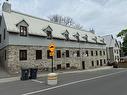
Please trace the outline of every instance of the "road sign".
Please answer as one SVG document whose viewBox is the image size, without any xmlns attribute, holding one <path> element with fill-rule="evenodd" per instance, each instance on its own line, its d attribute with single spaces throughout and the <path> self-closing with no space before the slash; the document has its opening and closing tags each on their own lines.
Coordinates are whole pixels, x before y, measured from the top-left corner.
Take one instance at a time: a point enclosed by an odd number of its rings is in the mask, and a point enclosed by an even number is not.
<svg viewBox="0 0 127 95">
<path fill-rule="evenodd" d="M 54 56 L 55 52 L 54 54 L 55 50 L 55 44 L 53 43 L 51 43 L 48 48 L 49 48 L 50 52 L 50 56 Z"/>
<path fill-rule="evenodd" d="M 52 42 L 49 46 L 49 50 L 52 52 L 56 51 L 55 50 L 55 44 L 53 43 Z"/>
<path fill-rule="evenodd" d="M 53 58 L 55 50 L 55 44 L 53 43 L 51 43 L 48 48 L 49 48 L 50 52 L 49 55 L 51 56 L 52 62 L 52 73 L 53 71 Z"/>
</svg>

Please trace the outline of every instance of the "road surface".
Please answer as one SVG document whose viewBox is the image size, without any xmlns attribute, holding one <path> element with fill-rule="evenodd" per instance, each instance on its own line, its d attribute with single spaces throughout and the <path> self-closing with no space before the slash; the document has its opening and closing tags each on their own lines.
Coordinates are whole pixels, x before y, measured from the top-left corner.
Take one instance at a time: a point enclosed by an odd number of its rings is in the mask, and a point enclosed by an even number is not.
<svg viewBox="0 0 127 95">
<path fill-rule="evenodd" d="M 46 77 L 43 77 L 36 80 L 22 81 L 18 81 L 6 83 L 1 83 L 0 86 L 0 95 L 127 95 L 127 69 L 110 69 L 106 70 L 102 70 L 89 72 L 82 72 L 78 73 L 68 74 L 59 75 L 58 85 L 54 86 L 48 86 L 46 83 Z"/>
</svg>

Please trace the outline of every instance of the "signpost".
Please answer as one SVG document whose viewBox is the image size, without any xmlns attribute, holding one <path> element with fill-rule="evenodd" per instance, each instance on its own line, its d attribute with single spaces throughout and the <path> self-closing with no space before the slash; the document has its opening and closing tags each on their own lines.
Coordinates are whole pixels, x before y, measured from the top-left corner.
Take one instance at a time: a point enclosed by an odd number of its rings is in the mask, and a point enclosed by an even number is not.
<svg viewBox="0 0 127 95">
<path fill-rule="evenodd" d="M 47 80 L 48 85 L 56 85 L 57 83 L 57 76 L 59 76 L 55 73 L 53 73 L 53 61 L 53 57 L 55 53 L 55 44 L 53 43 L 51 43 L 48 48 L 49 48 L 50 52 L 49 54 L 52 60 L 52 70 L 51 68 L 52 72 L 52 73 L 48 74 L 48 82 Z"/>
<path fill-rule="evenodd" d="M 52 61 L 52 74 L 53 72 L 53 57 L 55 53 L 54 54 L 55 50 L 55 44 L 53 43 L 51 43 L 48 48 L 49 48 L 50 52 L 49 56 L 50 54 Z"/>
</svg>

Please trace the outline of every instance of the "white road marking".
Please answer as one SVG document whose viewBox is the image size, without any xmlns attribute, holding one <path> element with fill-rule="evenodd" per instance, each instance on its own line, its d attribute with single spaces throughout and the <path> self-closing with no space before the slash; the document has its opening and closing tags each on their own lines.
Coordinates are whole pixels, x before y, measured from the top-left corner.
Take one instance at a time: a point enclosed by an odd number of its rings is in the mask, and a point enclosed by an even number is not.
<svg viewBox="0 0 127 95">
<path fill-rule="evenodd" d="M 27 93 L 21 95 L 29 95 L 36 94 L 42 92 L 48 91 L 51 90 L 62 87 L 74 84 L 88 81 L 97 79 L 110 76 L 113 75 L 124 72 L 126 72 L 127 70 L 123 70 L 125 71 L 121 71 L 114 73 L 104 75 L 91 78 L 77 81 L 72 82 L 65 84 L 64 84 L 57 86 L 44 89 L 40 90 Z"/>
<path fill-rule="evenodd" d="M 33 82 L 44 83 L 43 81 L 36 80 L 32 80 Z"/>
</svg>

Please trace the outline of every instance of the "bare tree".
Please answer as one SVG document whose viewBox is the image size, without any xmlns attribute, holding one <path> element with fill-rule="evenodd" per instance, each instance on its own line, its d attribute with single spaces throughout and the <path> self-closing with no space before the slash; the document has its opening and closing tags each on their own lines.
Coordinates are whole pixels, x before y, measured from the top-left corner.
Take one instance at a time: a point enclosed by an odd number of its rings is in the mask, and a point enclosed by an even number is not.
<svg viewBox="0 0 127 95">
<path fill-rule="evenodd" d="M 73 19 L 69 17 L 63 17 L 63 24 L 67 26 L 72 26 L 74 23 Z"/>
<path fill-rule="evenodd" d="M 83 26 L 74 22 L 74 20 L 70 17 L 66 17 L 62 16 L 55 14 L 57 15 L 52 15 L 48 17 L 50 21 L 61 24 L 66 26 L 73 27 L 77 29 L 83 29 Z"/>
<path fill-rule="evenodd" d="M 83 26 L 79 24 L 75 24 L 74 27 L 74 28 L 79 29 L 83 29 Z"/>
</svg>

